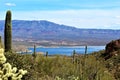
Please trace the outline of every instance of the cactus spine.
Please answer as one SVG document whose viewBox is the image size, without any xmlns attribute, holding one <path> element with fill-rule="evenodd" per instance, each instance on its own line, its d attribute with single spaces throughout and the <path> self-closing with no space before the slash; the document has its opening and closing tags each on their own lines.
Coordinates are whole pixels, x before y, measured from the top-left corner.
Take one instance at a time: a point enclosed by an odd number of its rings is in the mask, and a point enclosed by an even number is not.
<svg viewBox="0 0 120 80">
<path fill-rule="evenodd" d="M 8 10 L 6 14 L 5 24 L 4 35 L 4 42 L 5 48 L 5 52 L 11 51 L 12 47 L 12 26 L 11 17 L 12 15 L 10 10 Z"/>
</svg>

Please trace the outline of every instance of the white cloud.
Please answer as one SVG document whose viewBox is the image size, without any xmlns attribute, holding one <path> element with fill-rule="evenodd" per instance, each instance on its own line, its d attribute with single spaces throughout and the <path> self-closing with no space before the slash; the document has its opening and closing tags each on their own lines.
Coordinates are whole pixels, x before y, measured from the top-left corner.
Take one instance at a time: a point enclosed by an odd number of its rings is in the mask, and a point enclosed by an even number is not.
<svg viewBox="0 0 120 80">
<path fill-rule="evenodd" d="M 28 20 L 46 20 L 60 24 L 68 25 L 70 26 L 74 26 L 80 28 L 91 28 L 106 29 L 120 29 L 120 27 L 118 27 L 120 24 L 118 24 L 120 21 L 120 19 L 118 15 L 120 14 L 120 11 L 118 10 L 59 10 L 61 11 L 57 10 L 59 11 L 15 11 L 11 12 L 13 13 L 13 19 Z M 115 26 L 116 24 L 117 22 L 117 26 Z M 33 15 L 34 14 L 36 15 Z"/>
<path fill-rule="evenodd" d="M 114 16 L 119 19 L 120 19 L 120 16 Z"/>
<path fill-rule="evenodd" d="M 24 0 L 17 0 L 13 3 L 8 0 L 6 0 L 10 2 L 5 3 L 3 0 L 4 8 L 5 4 L 7 6 L 13 10 L 12 12 L 13 14 L 13 18 L 11 19 L 30 20 L 46 20 L 54 22 L 60 24 L 68 25 L 73 26 L 80 28 L 107 28 L 111 29 L 110 28 L 114 29 L 118 28 L 120 29 L 119 25 L 120 27 L 120 9 L 119 7 L 120 1 L 116 2 L 118 1 L 107 0 L 98 1 L 99 2 L 92 0 L 90 3 L 89 0 L 83 0 L 83 4 L 81 1 L 82 0 L 68 0 L 70 1 L 64 0 L 36 0 L 32 3 L 37 5 L 33 6 L 30 7 L 32 8 L 28 9 L 27 10 L 28 6 L 19 6 L 22 7 L 20 11 L 18 10 L 20 9 L 18 5 L 16 6 L 17 3 L 21 3 L 22 4 Z M 50 8 L 50 10 L 48 10 L 49 5 L 46 5 L 46 7 L 42 6 L 48 1 L 52 1 L 55 2 Z M 0 19 L 3 19 L 4 21 L 5 12 L 1 12 L 0 10 Z M 60 9 L 57 5 L 55 9 L 59 8 L 58 10 L 56 10 L 52 9 L 53 5 L 55 7 L 55 4 L 56 6 L 58 2 L 59 3 L 58 6 L 64 6 Z M 40 7 L 36 3 L 37 2 L 42 3 L 44 4 Z M 41 11 L 39 8 L 43 7 L 41 8 L 47 8 L 45 12 L 43 9 Z M 25 0 L 28 1 L 32 2 L 32 0 Z M 106 2 L 109 4 L 104 5 Z M 69 9 L 73 9 L 74 10 L 69 10 Z M 117 26 L 113 26 L 116 25 L 117 23 Z M 68 4 L 65 3 L 69 2 L 68 3 Z M 77 9 L 77 10 L 75 9 L 76 7 Z M 17 7 L 12 7 L 15 6 Z M 105 1 L 105 3 L 103 2 Z M 30 4 L 32 4 L 31 2 Z M 23 9 L 24 8 L 26 9 Z M 33 9 L 35 10 L 32 10 Z"/>
<path fill-rule="evenodd" d="M 5 3 L 6 6 L 16 6 L 16 4 L 14 3 Z"/>
</svg>

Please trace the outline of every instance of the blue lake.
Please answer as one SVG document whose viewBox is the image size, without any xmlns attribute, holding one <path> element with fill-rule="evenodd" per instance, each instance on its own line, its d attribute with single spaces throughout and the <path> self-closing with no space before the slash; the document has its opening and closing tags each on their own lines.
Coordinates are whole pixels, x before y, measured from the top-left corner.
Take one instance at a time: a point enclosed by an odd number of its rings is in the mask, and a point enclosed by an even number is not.
<svg viewBox="0 0 120 80">
<path fill-rule="evenodd" d="M 48 55 L 68 55 L 68 56 L 72 55 L 74 49 L 76 52 L 76 53 L 80 54 L 84 54 L 85 52 L 85 46 L 76 46 L 72 47 L 74 46 L 70 47 L 68 47 L 64 46 L 66 47 L 61 46 L 59 47 L 38 47 L 36 48 L 36 52 L 41 52 L 45 53 L 48 52 Z M 87 52 L 88 54 L 94 52 L 99 51 L 105 49 L 105 46 L 88 46 L 87 48 Z M 34 50 L 34 48 L 29 48 L 29 50 L 33 52 Z"/>
</svg>

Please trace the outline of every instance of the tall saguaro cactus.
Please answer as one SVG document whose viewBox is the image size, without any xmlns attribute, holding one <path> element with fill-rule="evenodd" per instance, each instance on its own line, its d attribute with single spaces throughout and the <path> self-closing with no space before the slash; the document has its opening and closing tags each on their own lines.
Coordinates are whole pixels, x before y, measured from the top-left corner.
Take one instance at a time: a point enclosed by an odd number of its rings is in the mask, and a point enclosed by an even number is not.
<svg viewBox="0 0 120 80">
<path fill-rule="evenodd" d="M 12 15 L 10 10 L 8 10 L 6 14 L 5 24 L 4 35 L 4 42 L 5 48 L 5 52 L 11 51 L 12 47 L 12 26 L 11 17 Z"/>
</svg>

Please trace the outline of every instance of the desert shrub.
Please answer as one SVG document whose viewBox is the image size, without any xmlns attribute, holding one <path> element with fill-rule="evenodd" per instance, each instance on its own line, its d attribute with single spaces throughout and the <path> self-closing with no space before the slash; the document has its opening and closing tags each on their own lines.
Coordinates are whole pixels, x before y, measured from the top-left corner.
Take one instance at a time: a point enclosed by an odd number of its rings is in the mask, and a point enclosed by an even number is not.
<svg viewBox="0 0 120 80">
<path fill-rule="evenodd" d="M 32 59 L 31 55 L 24 55 L 11 52 L 7 52 L 6 54 L 5 52 L 6 59 L 7 57 L 7 62 L 8 62 L 12 65 L 18 68 L 18 69 L 22 69 L 20 68 L 27 70 L 28 72 L 23 78 L 26 80 L 36 80 L 34 79 L 35 75 L 34 73 L 35 73 L 33 68 L 35 67 L 34 64 L 33 60 Z"/>
<path fill-rule="evenodd" d="M 87 55 L 86 57 L 83 55 L 75 56 L 75 63 L 73 63 L 72 58 L 73 57 L 63 56 L 48 56 L 48 57 L 38 54 L 35 59 L 31 54 L 22 54 L 10 53 L 10 52 L 5 54 L 9 62 L 13 65 L 19 68 L 26 69 L 28 72 L 29 73 L 22 78 L 25 80 L 56 80 L 56 77 L 62 80 L 74 80 L 73 78 L 81 80 L 99 80 L 97 79 L 105 80 L 109 79 L 110 80 L 114 80 L 113 76 L 110 74 L 106 67 L 101 60 L 97 59 L 93 54 L 91 55 Z"/>
</svg>

